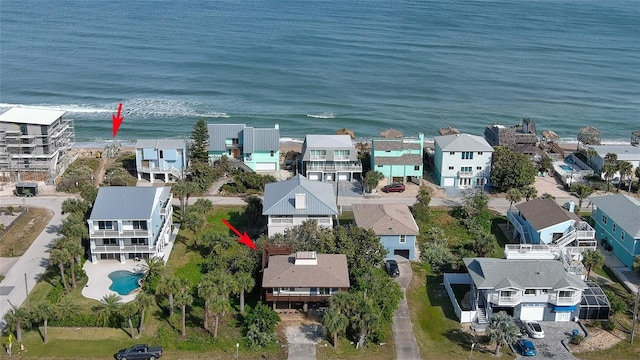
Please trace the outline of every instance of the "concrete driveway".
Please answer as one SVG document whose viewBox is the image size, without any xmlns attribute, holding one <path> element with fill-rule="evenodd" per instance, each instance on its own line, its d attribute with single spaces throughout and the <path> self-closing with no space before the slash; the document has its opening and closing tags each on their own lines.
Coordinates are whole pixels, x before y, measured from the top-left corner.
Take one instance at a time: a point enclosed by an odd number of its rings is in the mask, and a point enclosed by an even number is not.
<svg viewBox="0 0 640 360">
<path fill-rule="evenodd" d="M 410 261 L 400 256 L 396 255 L 395 259 L 398 263 L 400 270 L 400 275 L 395 279 L 400 285 L 405 296 L 400 300 L 398 309 L 394 313 L 392 328 L 396 351 L 397 359 L 408 360 L 416 360 L 421 359 L 413 330 L 413 327 L 409 313 L 408 305 L 406 299 L 406 291 L 409 285 L 413 275 Z"/>
<path fill-rule="evenodd" d="M 548 321 L 544 322 L 540 322 L 545 334 L 544 339 L 534 339 L 527 337 L 526 338 L 534 343 L 537 350 L 537 354 L 536 358 L 541 359 L 568 360 L 572 360 L 577 359 L 563 346 L 562 341 L 564 341 L 567 345 L 574 329 L 577 329 L 581 335 L 585 336 L 585 334 L 577 323 L 571 322 L 557 322 Z M 527 359 L 529 358 L 518 355 L 517 359 Z"/>
</svg>

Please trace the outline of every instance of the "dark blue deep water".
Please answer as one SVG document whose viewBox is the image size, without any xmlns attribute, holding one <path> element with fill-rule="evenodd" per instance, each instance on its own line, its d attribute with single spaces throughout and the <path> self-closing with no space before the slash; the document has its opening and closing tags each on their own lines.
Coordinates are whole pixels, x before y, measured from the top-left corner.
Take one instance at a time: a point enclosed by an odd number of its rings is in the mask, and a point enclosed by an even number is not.
<svg viewBox="0 0 640 360">
<path fill-rule="evenodd" d="M 122 101 L 126 117 L 117 138 L 122 139 L 188 136 L 196 119 L 203 117 L 209 122 L 227 122 L 269 127 L 279 122 L 282 136 L 300 138 L 309 133 L 333 133 L 344 126 L 353 129 L 358 137 L 370 137 L 391 126 L 413 136 L 420 130 L 432 138 L 440 127 L 449 126 L 480 135 L 484 126 L 492 123 L 517 124 L 523 116 L 535 119 L 539 130 L 552 129 L 565 139 L 575 139 L 579 128 L 590 124 L 600 129 L 605 140 L 625 141 L 640 124 L 640 4 L 636 1 L 426 1 L 271 0 L 251 1 L 28 1 L 8 0 L 0 2 L 0 112 L 12 105 L 65 109 L 75 121 L 77 141 L 88 142 L 111 137 L 111 115 Z"/>
</svg>

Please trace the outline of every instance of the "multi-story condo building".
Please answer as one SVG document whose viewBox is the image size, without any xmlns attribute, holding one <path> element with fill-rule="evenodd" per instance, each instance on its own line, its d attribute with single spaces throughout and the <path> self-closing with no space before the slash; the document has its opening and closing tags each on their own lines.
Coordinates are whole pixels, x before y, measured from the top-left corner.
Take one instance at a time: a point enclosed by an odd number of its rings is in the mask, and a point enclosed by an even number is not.
<svg viewBox="0 0 640 360">
<path fill-rule="evenodd" d="M 302 149 L 302 165 L 300 173 L 310 180 L 319 181 L 350 181 L 355 178 L 360 178 L 362 171 L 362 165 L 351 139 L 350 135 L 306 135 Z"/>
</svg>

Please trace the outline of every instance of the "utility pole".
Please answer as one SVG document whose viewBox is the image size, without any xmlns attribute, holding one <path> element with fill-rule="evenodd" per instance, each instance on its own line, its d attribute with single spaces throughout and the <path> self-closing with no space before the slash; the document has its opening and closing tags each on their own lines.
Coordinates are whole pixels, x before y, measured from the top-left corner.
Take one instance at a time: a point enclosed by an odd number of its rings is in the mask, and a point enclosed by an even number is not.
<svg viewBox="0 0 640 360">
<path fill-rule="evenodd" d="M 29 311 L 29 293 L 27 283 L 27 275 L 28 274 L 24 273 L 25 287 L 26 299 L 27 311 Z"/>
<path fill-rule="evenodd" d="M 639 282 L 636 288 L 636 299 L 633 314 L 633 319 L 630 343 L 633 344 L 636 326 L 638 319 L 638 310 L 640 299 L 640 282 Z"/>
</svg>

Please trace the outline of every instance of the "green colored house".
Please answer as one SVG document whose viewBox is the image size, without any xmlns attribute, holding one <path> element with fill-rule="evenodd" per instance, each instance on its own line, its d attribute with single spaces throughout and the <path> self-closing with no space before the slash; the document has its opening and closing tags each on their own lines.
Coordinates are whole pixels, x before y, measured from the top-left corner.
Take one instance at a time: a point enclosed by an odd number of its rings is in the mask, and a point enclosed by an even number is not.
<svg viewBox="0 0 640 360">
<path fill-rule="evenodd" d="M 405 183 L 409 181 L 419 182 L 422 177 L 423 173 L 424 134 L 420 132 L 418 138 L 378 138 L 372 140 L 371 151 L 371 169 L 383 173 L 388 184 L 394 182 Z"/>
<path fill-rule="evenodd" d="M 252 171 L 280 171 L 280 161 L 279 140 L 280 138 L 279 127 L 276 123 L 275 128 L 258 128 L 248 127 L 244 124 L 208 124 L 209 142 L 209 157 L 210 161 L 214 161 L 226 155 L 231 161 L 235 160 L 242 163 Z"/>
</svg>

